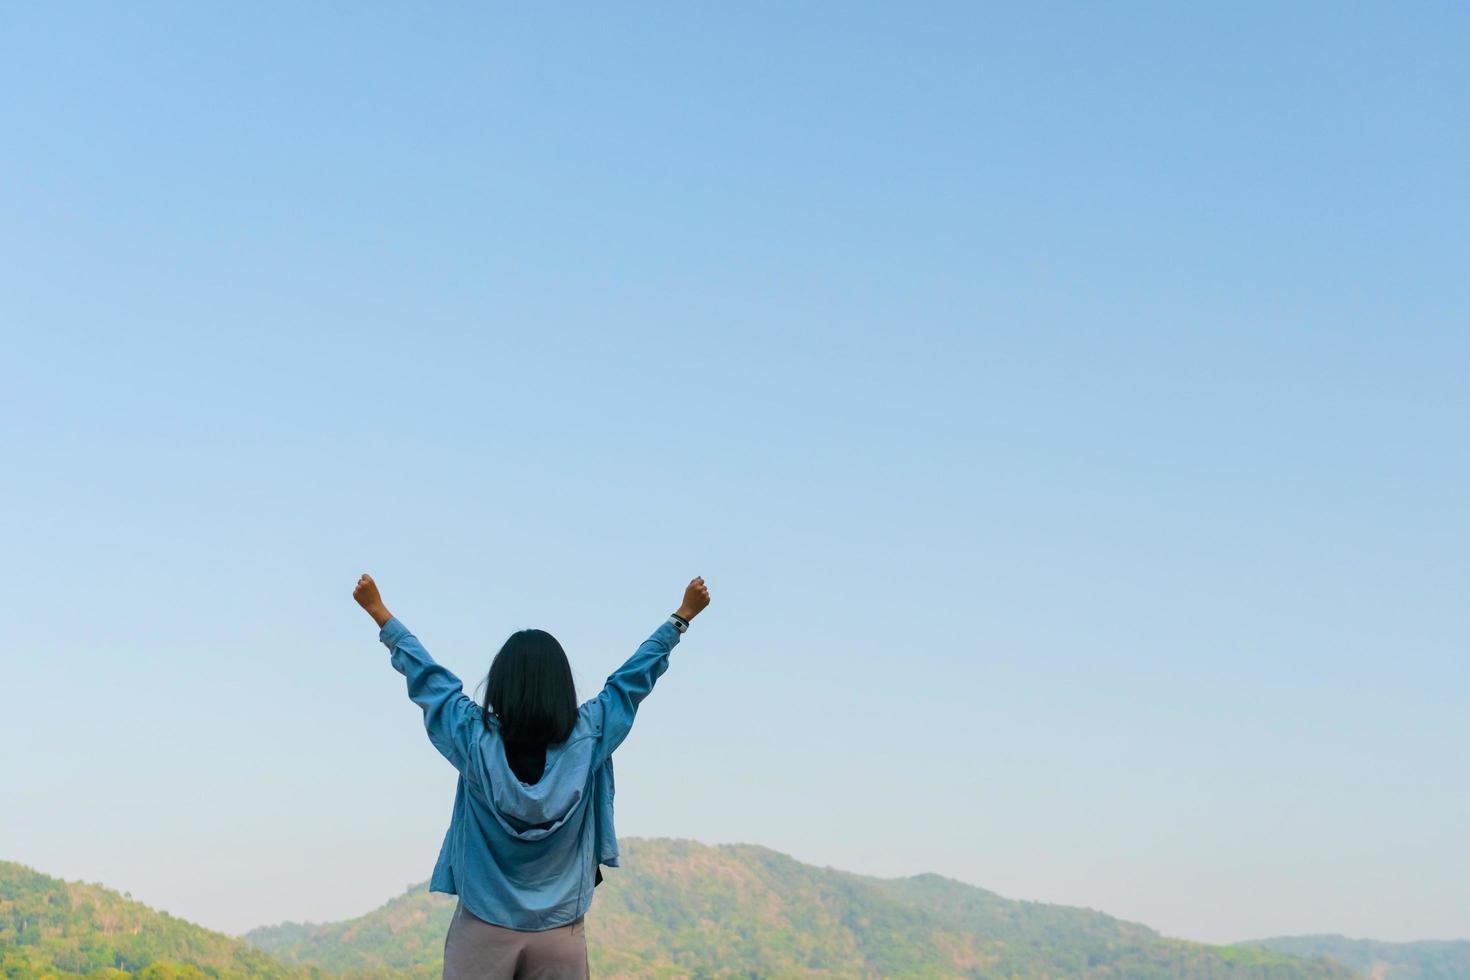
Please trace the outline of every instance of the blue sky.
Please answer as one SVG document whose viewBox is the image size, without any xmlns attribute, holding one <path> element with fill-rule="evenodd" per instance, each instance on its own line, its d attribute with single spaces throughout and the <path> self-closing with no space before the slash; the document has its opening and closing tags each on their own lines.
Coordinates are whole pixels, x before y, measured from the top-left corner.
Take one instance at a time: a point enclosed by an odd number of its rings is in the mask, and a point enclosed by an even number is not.
<svg viewBox="0 0 1470 980">
<path fill-rule="evenodd" d="M 1463 937 L 1470 912 L 1467 424 L 1470 420 L 1470 78 L 1463 7 L 1426 5 L 657 5 L 493 11 L 474 5 L 9 5 L 0 11 L 0 329 L 3 341 L 0 610 L 6 621 L 0 857 L 115 887 L 171 912 L 232 933 L 272 921 L 359 915 L 431 871 L 455 785 L 350 591 L 361 571 L 375 574 L 392 609 L 473 689 L 506 634 L 535 625 L 561 638 L 587 697 L 703 574 L 713 595 L 618 755 L 620 832 L 761 843 L 815 863 L 888 876 L 934 870 L 1014 897 L 1091 906 L 1182 936 L 1215 941 L 1319 930 L 1392 939 Z"/>
</svg>

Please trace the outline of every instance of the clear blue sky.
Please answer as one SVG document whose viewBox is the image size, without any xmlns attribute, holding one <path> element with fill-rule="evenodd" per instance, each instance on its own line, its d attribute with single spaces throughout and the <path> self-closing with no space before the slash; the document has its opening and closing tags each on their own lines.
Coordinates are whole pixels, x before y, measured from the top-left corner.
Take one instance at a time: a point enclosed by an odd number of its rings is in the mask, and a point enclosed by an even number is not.
<svg viewBox="0 0 1470 980">
<path fill-rule="evenodd" d="M 477 5 L 6 4 L 0 16 L 0 327 L 3 337 L 0 613 L 5 616 L 0 856 L 111 887 L 221 930 L 360 914 L 431 871 L 455 785 L 349 589 L 371 571 L 393 609 L 472 690 L 506 634 L 531 625 L 557 634 L 588 697 L 702 573 L 713 595 L 618 756 L 620 832 L 761 843 L 811 862 L 888 876 L 934 870 L 1014 897 L 1086 905 L 1200 940 L 1322 930 L 1390 939 L 1464 937 L 1470 916 L 1470 617 L 1470 335 L 1470 17 L 1459 4 L 1338 5 L 596 5 L 490 12 Z"/>
</svg>

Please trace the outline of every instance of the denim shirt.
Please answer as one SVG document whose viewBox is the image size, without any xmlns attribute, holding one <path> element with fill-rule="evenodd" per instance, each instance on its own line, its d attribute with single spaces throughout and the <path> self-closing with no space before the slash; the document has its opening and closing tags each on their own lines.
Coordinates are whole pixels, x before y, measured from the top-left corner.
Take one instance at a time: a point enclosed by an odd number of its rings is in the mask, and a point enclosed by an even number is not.
<svg viewBox="0 0 1470 980">
<path fill-rule="evenodd" d="M 513 929 L 543 931 L 581 918 L 590 907 L 598 865 L 618 866 L 618 848 L 613 822 L 613 753 L 630 731 L 638 705 L 668 667 L 669 653 L 682 636 L 671 621 L 665 621 L 608 680 L 600 694 L 580 705 L 572 734 L 562 743 L 547 747 L 544 774 L 536 784 L 523 784 L 509 768 L 496 718 L 463 692 L 460 679 L 432 659 L 418 639 L 394 616 L 381 627 L 379 638 L 391 652 L 391 665 L 406 678 L 408 696 L 421 707 L 429 741 L 459 772 L 450 824 L 430 879 L 429 891 L 458 895 L 464 907 L 479 919 Z"/>
</svg>

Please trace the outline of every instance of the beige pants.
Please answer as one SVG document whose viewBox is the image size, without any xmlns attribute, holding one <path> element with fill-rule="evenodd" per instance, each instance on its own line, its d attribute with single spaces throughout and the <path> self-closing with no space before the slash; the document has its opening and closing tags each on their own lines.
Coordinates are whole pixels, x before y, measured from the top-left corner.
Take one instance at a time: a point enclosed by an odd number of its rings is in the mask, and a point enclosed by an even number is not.
<svg viewBox="0 0 1470 980">
<path fill-rule="evenodd" d="M 443 972 L 443 980 L 585 980 L 590 976 L 583 918 L 545 931 L 524 931 L 507 928 L 483 921 L 468 911 L 461 902 L 457 907 L 446 937 Z"/>
</svg>

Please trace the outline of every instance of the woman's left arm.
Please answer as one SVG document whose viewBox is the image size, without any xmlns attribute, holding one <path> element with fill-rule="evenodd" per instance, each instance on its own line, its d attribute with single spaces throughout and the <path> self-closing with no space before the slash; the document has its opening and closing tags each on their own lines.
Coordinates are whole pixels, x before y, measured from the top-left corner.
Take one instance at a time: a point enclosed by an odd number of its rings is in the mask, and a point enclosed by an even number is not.
<svg viewBox="0 0 1470 980">
<path fill-rule="evenodd" d="M 480 705 L 463 693 L 460 679 L 433 659 L 415 635 L 387 610 L 371 577 L 364 574 L 354 590 L 354 597 L 380 627 L 379 639 L 390 650 L 392 666 L 406 677 L 409 697 L 422 708 L 427 735 L 435 748 L 463 774 L 473 754 L 479 734 L 483 729 L 483 711 Z"/>
</svg>

